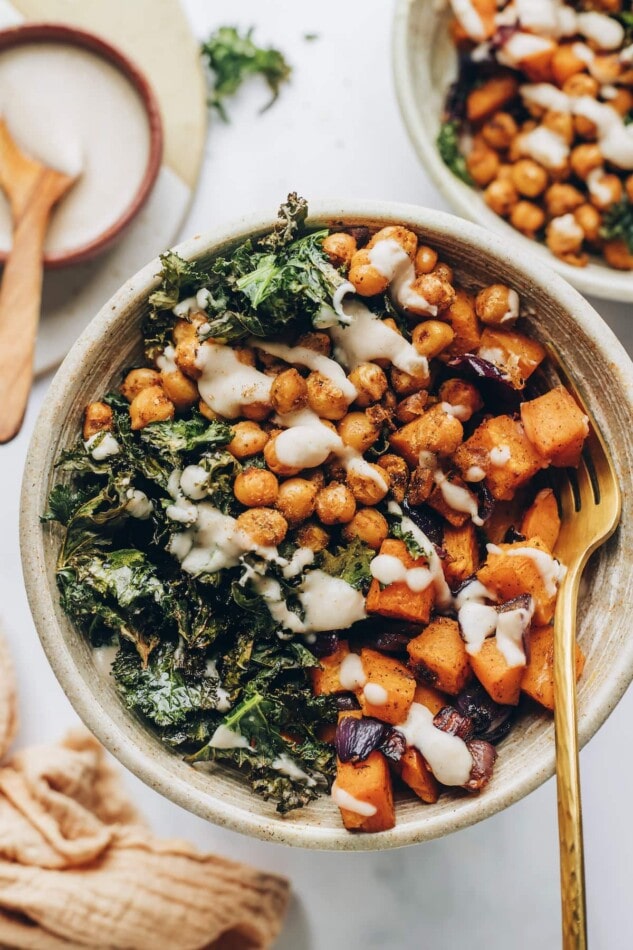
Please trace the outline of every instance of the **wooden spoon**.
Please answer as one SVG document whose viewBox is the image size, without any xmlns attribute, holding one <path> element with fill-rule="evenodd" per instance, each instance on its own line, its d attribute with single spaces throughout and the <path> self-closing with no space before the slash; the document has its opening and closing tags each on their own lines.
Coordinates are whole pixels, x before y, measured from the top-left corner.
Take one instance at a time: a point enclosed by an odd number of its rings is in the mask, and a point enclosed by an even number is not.
<svg viewBox="0 0 633 950">
<path fill-rule="evenodd" d="M 56 203 L 72 186 L 79 176 L 70 176 L 38 162 L 22 153 L 12 138 L 4 121 L 0 118 L 0 185 L 9 199 L 13 224 L 13 244 L 5 265 L 0 294 L 0 443 L 6 443 L 18 433 L 21 427 L 33 377 L 33 357 L 40 312 L 43 272 L 43 247 L 51 210 Z"/>
</svg>

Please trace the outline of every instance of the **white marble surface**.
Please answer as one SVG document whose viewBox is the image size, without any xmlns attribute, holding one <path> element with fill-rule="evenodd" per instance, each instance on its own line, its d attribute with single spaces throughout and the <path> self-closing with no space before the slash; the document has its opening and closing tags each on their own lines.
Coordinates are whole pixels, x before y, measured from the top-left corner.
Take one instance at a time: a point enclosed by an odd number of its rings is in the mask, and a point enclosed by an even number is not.
<svg viewBox="0 0 633 950">
<path fill-rule="evenodd" d="M 256 82 L 231 104 L 232 124 L 212 126 L 198 198 L 182 233 L 185 237 L 250 210 L 272 211 L 290 188 L 310 196 L 392 199 L 443 207 L 418 163 L 401 124 L 393 91 L 389 55 L 391 4 L 381 0 L 324 0 L 310 5 L 292 0 L 214 0 L 185 0 L 196 32 L 202 37 L 219 24 L 258 25 L 258 37 L 284 48 L 295 67 L 293 81 L 274 108 L 261 117 L 256 113 L 268 94 Z M 295 894 L 287 926 L 277 950 L 411 950 L 422 947 L 447 950 L 463 945 L 470 950 L 549 950 L 560 945 L 555 789 L 553 781 L 505 813 L 448 838 L 392 853 L 340 854 L 303 852 L 270 845 L 215 828 L 163 799 L 129 776 L 127 782 L 158 832 L 191 838 L 200 846 L 290 875 Z M 630 858 L 633 848 L 630 796 L 633 768 L 628 722 L 633 718 L 633 694 L 631 690 L 582 755 L 590 940 L 593 950 L 625 950 L 633 945 L 633 919 L 630 913 Z M 14 652 L 20 685 L 21 743 L 50 741 L 76 722 L 76 716 L 50 670 L 37 640 L 23 591 L 18 549 L 18 497 L 25 452 L 37 410 L 46 398 L 47 379 L 35 388 L 22 435 L 0 453 L 0 615 Z M 633 346 L 633 332 L 624 307 L 597 303 L 598 309 L 629 346 Z M 304 41 L 304 33 L 318 33 L 314 42 Z"/>
</svg>

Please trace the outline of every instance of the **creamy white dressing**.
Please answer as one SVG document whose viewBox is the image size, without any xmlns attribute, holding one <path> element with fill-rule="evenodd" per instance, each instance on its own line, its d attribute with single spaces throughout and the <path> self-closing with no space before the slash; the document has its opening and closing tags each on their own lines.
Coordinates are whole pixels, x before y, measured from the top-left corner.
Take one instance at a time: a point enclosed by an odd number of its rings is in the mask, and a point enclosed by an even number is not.
<svg viewBox="0 0 633 950">
<path fill-rule="evenodd" d="M 238 529 L 236 519 L 224 514 L 208 502 L 200 502 L 197 506 L 185 500 L 197 513 L 195 527 L 172 537 L 168 550 L 179 559 L 183 570 L 194 575 L 205 573 L 215 573 L 226 568 L 238 566 L 243 555 L 250 551 L 254 551 L 265 559 L 270 560 L 277 556 L 276 549 L 258 546 L 247 533 Z M 182 500 L 175 505 L 182 507 Z M 167 514 L 171 518 L 168 507 Z"/>
<path fill-rule="evenodd" d="M 529 610 L 522 607 L 507 611 L 500 611 L 497 618 L 495 639 L 497 647 L 504 657 L 509 668 L 525 666 L 526 662 L 526 657 L 523 638 L 530 625 L 534 610 L 534 603 L 531 597 Z"/>
<path fill-rule="evenodd" d="M 487 544 L 487 553 L 504 556 L 525 556 L 533 561 L 543 581 L 546 593 L 549 598 L 555 596 L 560 583 L 565 576 L 567 568 L 548 553 L 539 549 L 526 546 L 504 550 L 493 544 Z"/>
<path fill-rule="evenodd" d="M 437 607 L 441 610 L 446 610 L 451 607 L 453 598 L 445 577 L 441 560 L 433 544 L 420 528 L 409 518 L 403 515 L 401 507 L 392 499 L 388 504 L 389 513 L 400 517 L 403 532 L 410 533 L 428 558 L 428 565 L 435 591 Z"/>
<path fill-rule="evenodd" d="M 520 299 L 516 290 L 510 289 L 508 293 L 508 302 L 507 309 L 501 319 L 501 324 L 511 324 L 515 323 L 519 316 L 520 306 Z"/>
<path fill-rule="evenodd" d="M 350 653 L 342 660 L 339 670 L 339 681 L 344 690 L 354 691 L 364 686 L 367 681 L 367 676 L 364 669 L 361 658 L 358 654 Z"/>
<path fill-rule="evenodd" d="M 468 514 L 475 525 L 479 526 L 483 526 L 483 520 L 479 517 L 477 500 L 468 489 L 450 482 L 446 475 L 441 470 L 437 470 L 434 475 L 434 481 L 439 487 L 446 504 L 454 510 L 460 512 Z"/>
<path fill-rule="evenodd" d="M 486 471 L 478 465 L 471 465 L 467 470 L 464 475 L 464 479 L 468 482 L 479 482 L 486 478 Z"/>
<path fill-rule="evenodd" d="M 365 599 L 360 591 L 356 590 L 340 578 L 333 577 L 320 570 L 307 572 L 301 584 L 295 589 L 298 600 L 303 612 L 303 619 L 288 607 L 279 582 L 271 578 L 255 575 L 252 579 L 253 587 L 263 598 L 269 611 L 275 620 L 287 629 L 302 634 L 348 628 L 358 621 L 366 618 Z"/>
<path fill-rule="evenodd" d="M 371 817 L 376 814 L 377 810 L 376 806 L 368 802 L 363 801 L 353 796 L 338 785 L 337 781 L 334 781 L 331 791 L 331 796 L 333 801 L 338 807 L 365 817 Z"/>
<path fill-rule="evenodd" d="M 458 620 L 465 645 L 466 652 L 471 656 L 479 653 L 485 640 L 494 634 L 497 628 L 498 614 L 496 608 L 473 599 L 463 604 L 458 613 Z"/>
<path fill-rule="evenodd" d="M 553 48 L 553 40 L 533 34 L 517 31 L 511 35 L 508 39 L 498 50 L 496 56 L 497 60 L 500 64 L 514 68 L 518 67 L 521 63 L 546 52 Z"/>
<path fill-rule="evenodd" d="M 489 453 L 489 457 L 492 464 L 497 467 L 503 467 L 511 458 L 511 452 L 509 446 L 504 444 L 492 448 Z"/>
<path fill-rule="evenodd" d="M 569 155 L 570 148 L 566 141 L 559 134 L 541 124 L 529 132 L 519 135 L 519 148 L 521 153 L 530 157 L 548 169 L 558 169 L 564 166 Z"/>
<path fill-rule="evenodd" d="M 391 295 L 401 307 L 433 316 L 437 316 L 438 308 L 430 303 L 412 286 L 415 279 L 415 269 L 412 261 L 401 245 L 392 238 L 380 240 L 368 252 L 369 260 L 372 266 L 383 276 L 389 280 Z"/>
<path fill-rule="evenodd" d="M 107 675 L 111 673 L 112 667 L 119 651 L 119 643 L 102 646 L 94 649 L 92 654 L 95 665 L 100 673 Z"/>
<path fill-rule="evenodd" d="M 387 325 L 358 300 L 353 300 L 346 303 L 344 309 L 349 322 L 346 326 L 335 326 L 330 329 L 330 334 L 335 345 L 335 357 L 351 371 L 360 364 L 378 359 L 387 359 L 399 369 L 412 375 L 428 372 L 428 360 L 419 354 L 413 346 L 400 334 Z"/>
<path fill-rule="evenodd" d="M 203 467 L 196 465 L 188 465 L 182 472 L 180 479 L 180 489 L 189 499 L 196 500 L 201 500 L 207 495 L 209 484 L 209 474 Z"/>
<path fill-rule="evenodd" d="M 455 16 L 466 33 L 475 41 L 480 42 L 484 40 L 486 36 L 486 32 L 481 18 L 477 10 L 471 0 L 450 0 L 452 10 Z"/>
<path fill-rule="evenodd" d="M 304 781 L 308 787 L 314 787 L 316 783 L 315 779 L 310 776 L 298 766 L 296 762 L 286 753 L 282 753 L 271 762 L 272 768 L 286 775 L 292 779 L 299 781 Z"/>
<path fill-rule="evenodd" d="M 381 555 L 374 557 L 370 563 L 370 569 L 372 576 L 382 584 L 387 585 L 400 582 L 405 583 L 412 592 L 419 592 L 428 588 L 433 582 L 433 576 L 427 568 L 423 567 L 406 568 L 400 559 L 392 555 Z"/>
<path fill-rule="evenodd" d="M 126 493 L 127 500 L 125 506 L 126 511 L 130 516 L 140 520 L 146 520 L 151 514 L 153 510 L 153 506 L 147 495 L 142 491 L 138 489 L 129 489 Z"/>
<path fill-rule="evenodd" d="M 172 373 L 177 371 L 178 367 L 175 361 L 175 348 L 171 345 L 167 345 L 164 349 L 162 354 L 156 359 L 156 365 L 163 373 Z"/>
<path fill-rule="evenodd" d="M 293 365 L 300 365 L 322 374 L 341 390 L 348 403 L 352 402 L 358 397 L 358 392 L 354 386 L 348 379 L 343 369 L 339 363 L 322 354 L 303 346 L 291 347 L 283 344 L 251 338 L 248 344 Z"/>
<path fill-rule="evenodd" d="M 332 299 L 332 305 L 335 313 L 343 323 L 349 322 L 349 317 L 345 312 L 342 305 L 345 296 L 349 294 L 356 294 L 356 287 L 349 281 L 344 281 L 335 289 Z"/>
<path fill-rule="evenodd" d="M 189 313 L 197 309 L 197 301 L 196 296 L 190 296 L 180 301 L 172 308 L 172 312 L 176 317 L 181 318 L 188 317 Z"/>
<path fill-rule="evenodd" d="M 587 176 L 586 182 L 590 194 L 598 203 L 600 207 L 605 208 L 614 202 L 613 196 L 610 188 L 604 181 L 605 172 L 603 167 L 593 169 Z"/>
<path fill-rule="evenodd" d="M 307 547 L 298 547 L 288 562 L 283 568 L 282 573 L 285 579 L 289 579 L 301 574 L 314 560 L 314 551 Z"/>
<path fill-rule="evenodd" d="M 579 33 L 595 43 L 601 50 L 614 50 L 621 46 L 625 35 L 624 27 L 618 20 L 597 11 L 579 12 L 576 17 L 577 28 Z"/>
<path fill-rule="evenodd" d="M 469 781 L 473 760 L 465 742 L 461 738 L 442 731 L 433 725 L 434 714 L 426 707 L 415 702 L 411 706 L 406 721 L 395 728 L 404 735 L 408 745 L 417 748 L 423 756 L 435 777 L 443 784 L 450 786 L 462 786 Z"/>
<path fill-rule="evenodd" d="M 217 661 L 214 659 L 208 659 L 206 665 L 206 675 L 210 678 L 218 681 L 216 692 L 218 699 L 217 710 L 221 712 L 226 712 L 230 710 L 232 705 L 228 691 L 222 687 L 221 679 L 217 667 Z"/>
<path fill-rule="evenodd" d="M 441 405 L 442 410 L 448 415 L 452 416 L 458 419 L 459 421 L 464 422 L 469 420 L 472 414 L 470 408 L 464 405 L 458 404 L 457 405 L 446 402 L 442 402 Z"/>
<path fill-rule="evenodd" d="M 388 692 L 383 686 L 377 683 L 367 682 L 363 689 L 363 694 L 368 703 L 375 706 L 381 706 L 386 704 L 388 700 Z"/>
<path fill-rule="evenodd" d="M 557 234 L 567 239 L 580 241 L 584 240 L 584 232 L 574 217 L 572 213 L 568 213 L 558 217 L 552 218 L 549 223 L 548 228 L 552 234 Z"/>
<path fill-rule="evenodd" d="M 227 418 L 235 418 L 242 414 L 242 407 L 256 403 L 269 403 L 272 383 L 272 378 L 262 373 L 254 367 L 240 362 L 234 348 L 206 341 L 197 349 L 196 366 L 202 371 L 198 383 L 198 389 L 203 400 L 212 410 Z"/>
<path fill-rule="evenodd" d="M 92 435 L 83 443 L 86 451 L 92 456 L 95 461 L 101 461 L 111 456 L 119 454 L 120 450 L 120 445 L 112 433 L 106 430 L 101 430 Z"/>
<path fill-rule="evenodd" d="M 210 747 L 220 749 L 250 748 L 250 744 L 247 738 L 235 732 L 223 724 L 221 724 L 216 729 L 209 743 Z"/>
</svg>

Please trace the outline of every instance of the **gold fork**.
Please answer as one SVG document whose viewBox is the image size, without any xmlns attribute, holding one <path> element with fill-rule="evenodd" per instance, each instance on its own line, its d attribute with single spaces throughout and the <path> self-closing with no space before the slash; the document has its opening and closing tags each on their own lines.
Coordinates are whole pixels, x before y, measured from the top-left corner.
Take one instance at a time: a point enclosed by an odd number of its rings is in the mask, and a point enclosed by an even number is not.
<svg viewBox="0 0 633 950">
<path fill-rule="evenodd" d="M 555 348 L 548 344 L 549 357 L 561 381 L 588 417 L 589 433 L 578 470 L 561 480 L 558 492 L 562 521 L 555 554 L 568 569 L 560 588 L 554 623 L 554 677 L 556 756 L 563 940 L 563 950 L 585 950 L 587 944 L 581 802 L 577 734 L 575 658 L 576 613 L 580 581 L 589 556 L 612 535 L 620 520 L 621 494 L 611 456 L 595 421 Z"/>
</svg>

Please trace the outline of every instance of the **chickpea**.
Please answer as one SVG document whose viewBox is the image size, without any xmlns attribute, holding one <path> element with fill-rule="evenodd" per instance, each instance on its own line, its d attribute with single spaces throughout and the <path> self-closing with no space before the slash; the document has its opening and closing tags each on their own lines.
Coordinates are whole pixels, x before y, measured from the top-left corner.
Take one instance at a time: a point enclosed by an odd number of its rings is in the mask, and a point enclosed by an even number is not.
<svg viewBox="0 0 633 950">
<path fill-rule="evenodd" d="M 548 213 L 550 217 L 558 217 L 574 211 L 578 207 L 586 201 L 579 190 L 573 186 L 565 183 L 554 183 L 549 187 L 545 193 L 545 202 Z"/>
<path fill-rule="evenodd" d="M 380 400 L 387 390 L 388 382 L 384 371 L 374 363 L 368 362 L 360 364 L 353 369 L 348 378 L 357 390 L 357 396 L 354 403 L 361 407 L 366 407 Z"/>
<path fill-rule="evenodd" d="M 633 95 L 630 90 L 622 87 L 617 87 L 616 94 L 607 101 L 607 105 L 616 111 L 620 116 L 625 116 L 630 112 L 633 107 Z"/>
<path fill-rule="evenodd" d="M 241 413 L 246 419 L 258 422 L 262 422 L 267 419 L 272 411 L 272 406 L 266 402 L 259 401 L 257 402 L 243 404 L 240 408 Z"/>
<path fill-rule="evenodd" d="M 83 432 L 83 439 L 87 440 L 98 432 L 112 428 L 113 414 L 111 407 L 102 402 L 94 402 L 87 405 L 84 413 Z"/>
<path fill-rule="evenodd" d="M 352 259 L 348 276 L 349 281 L 353 284 L 358 294 L 366 297 L 375 295 L 384 292 L 388 287 L 389 279 L 378 271 L 371 261 L 369 251 L 366 247 L 355 253 Z"/>
<path fill-rule="evenodd" d="M 426 389 L 430 383 L 430 377 L 428 371 L 421 370 L 415 374 L 409 374 L 393 366 L 390 373 L 391 385 L 395 393 L 401 396 L 406 396 L 416 393 L 422 389 Z"/>
<path fill-rule="evenodd" d="M 347 486 L 339 482 L 333 481 L 318 492 L 316 499 L 316 512 L 321 522 L 327 525 L 346 523 L 351 522 L 356 510 L 356 502 L 353 494 Z"/>
<path fill-rule="evenodd" d="M 307 479 L 299 478 L 291 478 L 280 485 L 276 503 L 276 507 L 283 515 L 291 528 L 295 527 L 310 517 L 314 513 L 316 498 L 319 488 L 315 483 Z"/>
<path fill-rule="evenodd" d="M 357 468 L 350 467 L 347 472 L 346 483 L 357 502 L 366 505 L 375 505 L 384 498 L 389 489 L 389 477 L 386 471 L 375 464 L 368 463 L 373 474 Z"/>
<path fill-rule="evenodd" d="M 600 85 L 611 84 L 620 79 L 622 67 L 618 53 L 596 54 L 592 64 L 592 73 Z"/>
<path fill-rule="evenodd" d="M 264 458 L 269 469 L 275 474 L 282 477 L 290 477 L 299 474 L 301 467 L 295 467 L 282 463 L 277 456 L 275 448 L 276 436 L 270 437 L 263 449 Z"/>
<path fill-rule="evenodd" d="M 426 320 L 416 325 L 412 332 L 412 343 L 418 353 L 430 360 L 438 355 L 454 341 L 455 333 L 450 325 L 437 320 Z"/>
<path fill-rule="evenodd" d="M 416 276 L 429 273 L 433 270 L 437 263 L 438 255 L 436 251 L 427 245 L 420 245 L 416 253 L 414 263 Z"/>
<path fill-rule="evenodd" d="M 401 225 L 391 225 L 383 228 L 376 233 L 368 242 L 367 249 L 370 250 L 378 243 L 383 240 L 392 240 L 399 244 L 413 262 L 415 256 L 418 242 L 417 235 L 412 231 Z"/>
<path fill-rule="evenodd" d="M 160 385 L 160 375 L 157 371 L 150 368 L 138 368 L 130 371 L 126 376 L 120 388 L 122 395 L 130 402 L 141 390 L 150 386 Z"/>
<path fill-rule="evenodd" d="M 411 285 L 412 291 L 422 296 L 427 303 L 439 311 L 445 310 L 452 304 L 455 298 L 456 292 L 451 283 L 440 274 L 437 274 L 437 267 L 434 272 L 416 277 Z M 422 315 L 428 314 L 428 308 L 411 305 L 407 305 L 407 311 Z"/>
<path fill-rule="evenodd" d="M 515 290 L 503 284 L 492 284 L 480 291 L 477 295 L 475 303 L 476 314 L 484 324 L 495 326 L 500 325 L 512 325 L 519 317 L 519 297 Z"/>
<path fill-rule="evenodd" d="M 612 240 L 604 243 L 603 252 L 605 259 L 610 266 L 616 269 L 625 270 L 633 270 L 633 254 L 629 249 L 625 240 Z"/>
<path fill-rule="evenodd" d="M 201 398 L 198 403 L 198 410 L 207 420 L 212 421 L 216 421 L 221 419 L 222 417 L 205 403 Z"/>
<path fill-rule="evenodd" d="M 438 261 L 431 273 L 447 283 L 454 283 L 454 273 L 452 268 L 445 262 Z"/>
<path fill-rule="evenodd" d="M 546 233 L 546 244 L 556 256 L 573 255 L 581 249 L 585 234 L 571 213 L 552 219 L 547 226 Z"/>
<path fill-rule="evenodd" d="M 622 182 L 618 176 L 611 173 L 601 175 L 596 172 L 596 176 L 592 175 L 588 183 L 590 199 L 591 203 L 596 206 L 599 210 L 605 210 L 615 203 L 621 200 L 623 193 L 623 187 Z"/>
<path fill-rule="evenodd" d="M 228 451 L 236 458 L 240 460 L 261 453 L 264 449 L 269 440 L 269 436 L 255 421 L 241 421 L 232 426 L 232 439 L 227 446 Z"/>
<path fill-rule="evenodd" d="M 582 229 L 586 240 L 593 243 L 597 242 L 600 236 L 600 231 L 602 224 L 602 217 L 598 210 L 591 204 L 586 203 L 582 205 L 575 210 L 573 214 L 576 221 Z"/>
<path fill-rule="evenodd" d="M 194 330 L 193 336 L 186 336 L 178 342 L 175 348 L 175 354 L 174 359 L 177 366 L 183 373 L 192 379 L 196 379 L 200 378 L 202 371 L 197 364 L 198 349 L 206 343 L 200 344 Z"/>
<path fill-rule="evenodd" d="M 513 165 L 508 163 L 500 165 L 497 180 L 502 181 L 508 181 L 512 182 L 512 173 Z"/>
<path fill-rule="evenodd" d="M 405 423 L 413 420 L 423 414 L 428 400 L 428 392 L 421 390 L 406 397 L 397 404 L 395 415 L 399 422 Z"/>
<path fill-rule="evenodd" d="M 510 217 L 510 222 L 516 229 L 530 238 L 534 238 L 537 231 L 541 230 L 545 223 L 546 218 L 545 213 L 541 207 L 535 203 L 523 200 L 518 202 L 512 211 Z"/>
<path fill-rule="evenodd" d="M 534 160 L 527 158 L 523 158 L 516 162 L 512 167 L 512 181 L 517 191 L 522 195 L 533 198 L 541 194 L 547 186 L 548 182 L 548 174 L 546 170 Z"/>
<path fill-rule="evenodd" d="M 153 422 L 173 419 L 175 414 L 175 405 L 167 396 L 161 386 L 152 386 L 141 390 L 132 401 L 129 408 L 132 430 L 138 430 Z"/>
<path fill-rule="evenodd" d="M 595 143 L 583 143 L 572 149 L 570 156 L 570 165 L 575 175 L 581 179 L 586 180 L 589 174 L 594 170 L 603 166 L 604 160 L 600 147 Z"/>
<path fill-rule="evenodd" d="M 484 198 L 489 207 L 497 214 L 503 217 L 508 217 L 519 198 L 518 193 L 512 181 L 496 179 L 488 185 L 484 192 Z"/>
<path fill-rule="evenodd" d="M 273 473 L 267 470 L 255 467 L 245 469 L 237 475 L 234 483 L 233 490 L 236 499 L 242 504 L 248 507 L 269 507 L 274 505 L 277 499 L 279 488 L 278 480 Z"/>
<path fill-rule="evenodd" d="M 323 487 L 325 483 L 325 476 L 323 470 L 320 468 L 315 468 L 304 473 L 303 477 L 312 484 L 316 486 L 317 490 Z"/>
<path fill-rule="evenodd" d="M 494 149 L 502 151 L 508 148 L 518 131 L 516 121 L 509 113 L 500 111 L 492 115 L 483 125 L 481 134 L 486 143 Z"/>
<path fill-rule="evenodd" d="M 345 396 L 340 388 L 328 377 L 317 371 L 312 371 L 307 378 L 307 397 L 310 408 L 318 415 L 323 418 L 333 420 L 341 419 L 347 412 L 348 404 Z"/>
<path fill-rule="evenodd" d="M 308 388 L 305 380 L 294 367 L 282 372 L 274 378 L 271 389 L 271 401 L 273 409 L 277 412 L 283 414 L 297 411 L 305 407 L 308 401 Z"/>
<path fill-rule="evenodd" d="M 161 371 L 160 380 L 163 388 L 166 394 L 173 403 L 177 411 L 183 411 L 192 406 L 199 400 L 199 392 L 196 384 L 179 369 L 174 370 L 176 371 L 170 372 Z"/>
<path fill-rule="evenodd" d="M 240 514 L 236 520 L 237 529 L 249 535 L 256 545 L 267 547 L 276 547 L 284 540 L 288 529 L 288 525 L 284 517 L 276 510 L 266 507 L 255 507 Z"/>
<path fill-rule="evenodd" d="M 567 145 L 571 145 L 574 139 L 574 119 L 570 113 L 550 110 L 545 115 L 542 121 L 542 125 L 560 137 Z"/>
<path fill-rule="evenodd" d="M 570 77 L 583 72 L 586 68 L 585 62 L 573 52 L 573 46 L 569 44 L 560 44 L 555 51 L 551 61 L 551 69 L 554 80 L 558 86 L 562 86 Z"/>
<path fill-rule="evenodd" d="M 460 415 L 460 421 L 466 422 L 471 418 L 473 414 L 483 408 L 483 401 L 479 392 L 474 384 L 457 378 L 453 378 L 445 381 L 440 387 L 438 395 L 440 400 L 454 406 L 459 406 L 463 411 Z"/>
<path fill-rule="evenodd" d="M 353 448 L 362 453 L 366 452 L 374 443 L 379 435 L 379 428 L 372 423 L 365 412 L 348 412 L 338 423 L 337 430 L 344 444 Z"/>
<path fill-rule="evenodd" d="M 324 252 L 335 267 L 349 267 L 353 256 L 357 249 L 356 240 L 349 234 L 342 232 L 337 232 L 327 236 L 324 240 L 322 246 Z"/>
<path fill-rule="evenodd" d="M 500 163 L 499 157 L 496 151 L 489 146 L 482 138 L 475 138 L 473 145 L 466 159 L 467 168 L 471 176 L 475 183 L 482 187 L 489 184 L 497 175 Z"/>
<path fill-rule="evenodd" d="M 578 97 L 587 96 L 591 98 L 597 98 L 599 91 L 599 85 L 596 79 L 586 73 L 582 72 L 568 78 L 564 83 L 562 87 L 563 92 L 569 96 L 574 97 Z"/>
<path fill-rule="evenodd" d="M 417 466 L 411 474 L 407 496 L 408 503 L 414 506 L 422 505 L 427 501 L 434 487 L 434 475 L 433 470 L 427 467 Z"/>
<path fill-rule="evenodd" d="M 388 537 L 388 524 L 383 515 L 374 508 L 360 508 L 350 522 L 343 528 L 342 533 L 343 538 L 348 541 L 358 538 L 366 544 L 375 550 L 379 550 L 383 542 Z"/>
<path fill-rule="evenodd" d="M 377 464 L 388 474 L 390 482 L 390 493 L 397 502 L 401 503 L 404 499 L 408 485 L 409 479 L 409 469 L 404 459 L 398 455 L 387 453 L 380 457 Z"/>
<path fill-rule="evenodd" d="M 329 357 L 331 353 L 331 339 L 327 333 L 318 331 L 312 331 L 301 335 L 297 340 L 296 345 L 311 350 L 324 356 Z"/>
<path fill-rule="evenodd" d="M 576 136 L 589 140 L 594 140 L 597 136 L 597 129 L 595 123 L 585 116 L 583 115 L 575 115 L 573 118 L 573 123 Z"/>
<path fill-rule="evenodd" d="M 299 546 L 308 548 L 316 553 L 327 548 L 330 540 L 330 534 L 321 526 L 314 522 L 309 522 L 304 524 L 297 530 L 296 539 Z"/>
</svg>

